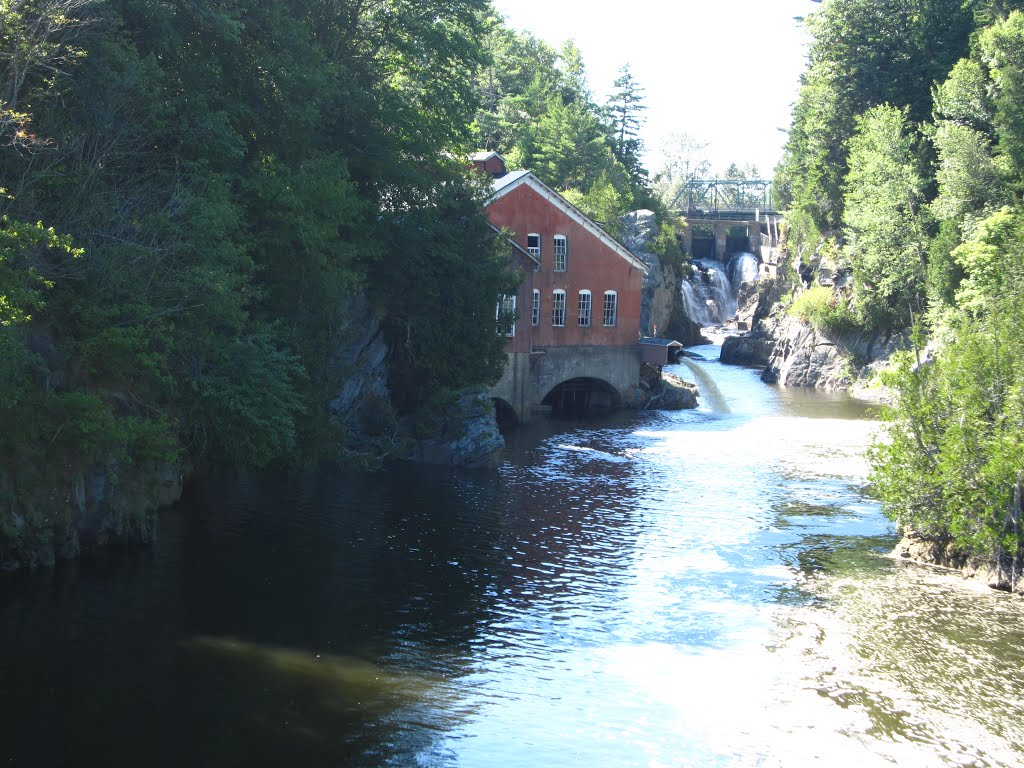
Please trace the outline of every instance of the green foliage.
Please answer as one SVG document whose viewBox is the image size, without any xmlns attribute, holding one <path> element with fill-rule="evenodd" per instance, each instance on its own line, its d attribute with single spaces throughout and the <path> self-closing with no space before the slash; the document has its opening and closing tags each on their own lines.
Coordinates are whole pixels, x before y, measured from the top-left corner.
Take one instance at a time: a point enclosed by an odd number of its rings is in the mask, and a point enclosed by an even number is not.
<svg viewBox="0 0 1024 768">
<path fill-rule="evenodd" d="M 1019 551 L 1023 542 L 1013 523 L 1013 494 L 1024 470 L 1024 378 L 1015 362 L 1024 351 L 1024 318 L 1019 307 L 1002 307 L 1010 312 L 979 319 L 962 318 L 951 344 L 938 352 L 934 361 L 918 366 L 909 355 L 901 360 L 895 372 L 888 375 L 886 383 L 901 392 L 898 404 L 885 410 L 886 437 L 871 453 L 874 485 L 889 514 L 901 524 L 934 538 L 950 537 L 968 552 L 992 557 Z"/>
<path fill-rule="evenodd" d="M 989 137 L 975 129 L 952 122 L 941 122 L 936 129 L 933 138 L 938 154 L 938 164 L 936 178 L 940 192 L 932 204 L 932 211 L 937 219 L 961 222 L 995 208 L 1006 201 L 1003 179 L 997 164 L 991 155 Z"/>
<path fill-rule="evenodd" d="M 953 305 L 956 291 L 963 277 L 963 271 L 953 256 L 954 249 L 959 245 L 962 236 L 960 228 L 953 220 L 941 220 L 938 232 L 929 244 L 926 289 L 929 302 L 933 309 L 941 309 Z"/>
<path fill-rule="evenodd" d="M 844 232 L 846 239 L 844 254 L 853 271 L 855 283 L 855 309 L 862 324 L 870 329 L 889 330 L 909 326 L 912 312 L 922 310 L 921 294 L 924 284 L 926 238 L 924 209 L 924 181 L 917 168 L 910 135 L 906 132 L 904 112 L 884 106 L 871 109 L 857 121 L 858 130 L 850 142 L 849 172 L 845 180 Z"/>
<path fill-rule="evenodd" d="M 645 186 L 647 181 L 647 172 L 643 167 L 641 158 L 644 148 L 643 143 L 639 136 L 639 130 L 644 121 L 642 115 L 646 107 L 643 103 L 643 89 L 633 76 L 629 65 L 624 65 L 619 71 L 619 75 L 614 82 L 615 91 L 609 98 L 606 109 L 611 118 L 612 151 L 615 157 L 630 175 L 633 185 L 638 186 Z"/>
<path fill-rule="evenodd" d="M 469 382 L 491 384 L 498 379 L 505 361 L 503 335 L 499 335 L 494 311 L 497 296 L 514 294 L 521 280 L 504 239 L 491 236 L 492 231 L 480 210 L 481 190 L 456 177 L 441 186 L 445 193 L 431 204 L 389 214 L 382 235 L 387 255 L 371 274 L 370 287 L 374 298 L 389 310 L 388 334 L 392 357 L 390 389 L 399 412 L 409 412 L 424 405 L 436 392 L 457 389 Z"/>
<path fill-rule="evenodd" d="M 1024 171 L 1024 13 L 1015 10 L 1004 20 L 998 22 L 983 31 L 979 38 L 979 46 L 983 62 L 988 67 L 994 90 L 994 113 L 992 121 L 997 133 L 999 150 L 1006 160 L 1013 177 L 1018 181 L 1017 188 L 1022 189 L 1019 180 Z"/>
<path fill-rule="evenodd" d="M 1019 290 L 1022 284 L 1021 273 L 1024 268 L 1024 252 L 1021 247 L 1024 230 L 1024 214 L 1018 209 L 1003 208 L 982 222 L 975 231 L 973 237 L 956 248 L 951 254 L 965 275 L 956 294 L 956 304 L 965 312 L 976 317 L 991 313 L 1006 294 Z"/>
<path fill-rule="evenodd" d="M 600 224 L 610 233 L 617 236 L 620 230 L 619 217 L 631 207 L 625 200 L 621 191 L 622 187 L 614 183 L 606 173 L 602 173 L 590 188 L 589 192 L 583 194 L 575 193 L 575 189 L 567 192 L 566 198 L 575 205 L 589 217 Z"/>
<path fill-rule="evenodd" d="M 238 466 L 263 467 L 283 452 L 294 451 L 297 440 L 295 416 L 304 409 L 299 386 L 306 374 L 297 357 L 276 349 L 272 337 L 254 334 L 246 338 L 233 340 L 222 348 L 189 377 L 188 383 L 193 395 L 187 400 L 194 412 L 189 422 L 192 432 L 192 447 L 201 453 Z"/>
<path fill-rule="evenodd" d="M 1024 377 L 1019 361 L 1024 351 L 1024 217 L 1019 210 L 1003 209 L 982 222 L 971 238 L 952 252 L 966 276 L 955 296 L 956 307 L 944 315 L 947 326 L 940 334 L 944 341 L 932 360 L 920 363 L 907 355 L 887 382 L 901 394 L 896 404 L 886 412 L 887 436 L 873 451 L 874 482 L 888 511 L 897 521 L 934 537 L 950 537 L 968 552 L 998 558 L 1019 553 L 1023 542 L 1012 498 L 1024 475 Z"/>
<path fill-rule="evenodd" d="M 483 70 L 485 27 L 509 43 L 502 73 L 514 124 L 493 123 L 493 135 L 532 146 L 534 127 L 519 115 L 519 106 L 542 115 L 553 98 L 582 99 L 582 72 L 569 47 L 555 81 L 535 75 L 558 58 L 542 44 L 500 30 L 485 0 L 386 0 L 370 4 L 334 0 L 197 4 L 151 0 L 34 0 L 0 5 L 0 163 L 8 189 L 0 198 L 0 484 L 0 528 L 13 532 L 15 509 L 32 529 L 82 472 L 101 472 L 124 487 L 141 474 L 213 462 L 245 466 L 295 462 L 333 454 L 340 431 L 325 427 L 327 407 L 349 374 L 337 358 L 354 292 L 371 296 L 397 344 L 389 369 L 402 407 L 410 408 L 444 388 L 495 379 L 504 360 L 493 314 L 495 298 L 515 280 L 482 215 L 483 190 L 458 161 L 471 146 Z M 601 124 L 589 126 L 599 154 L 610 156 Z"/>
<path fill-rule="evenodd" d="M 779 206 L 786 208 L 793 249 L 812 246 L 822 237 L 838 232 L 844 213 L 844 186 L 851 141 L 858 128 L 854 118 L 883 103 L 906 110 L 909 125 L 924 122 L 932 113 L 932 84 L 945 78 L 954 63 L 966 54 L 973 24 L 972 4 L 956 0 L 929 0 L 917 4 L 901 0 L 831 0 L 806 19 L 812 38 L 808 68 L 803 76 L 782 161 L 776 171 L 775 192 Z"/>
<path fill-rule="evenodd" d="M 658 224 L 658 228 L 649 246 L 650 251 L 659 257 L 661 263 L 681 268 L 683 264 L 683 255 L 675 228 L 669 223 L 663 221 Z"/>
<path fill-rule="evenodd" d="M 34 311 L 44 307 L 44 291 L 54 285 L 47 276 L 57 273 L 67 260 L 76 258 L 82 254 L 82 250 L 73 246 L 70 237 L 58 234 L 51 228 L 44 227 L 42 223 L 26 224 L 2 215 L 0 219 L 0 327 L 10 326 L 28 321 Z"/>
<path fill-rule="evenodd" d="M 655 203 L 640 157 L 643 148 L 637 135 L 642 109 L 642 89 L 626 68 L 616 84 L 617 91 L 603 109 L 594 103 L 579 50 L 570 40 L 559 52 L 527 33 L 512 31 L 502 25 L 493 14 L 486 15 L 484 45 L 489 57 L 475 79 L 480 106 L 473 125 L 477 146 L 501 152 L 510 168 L 527 168 L 552 187 L 561 191 L 577 190 L 574 200 L 590 199 L 605 221 L 612 222 L 636 205 L 651 207 Z M 608 207 L 612 196 L 602 187 L 612 184 L 618 207 Z"/>
<path fill-rule="evenodd" d="M 837 335 L 858 329 L 858 320 L 845 297 L 824 286 L 815 286 L 798 294 L 788 309 L 788 313 L 799 318 L 820 332 L 830 335 Z"/>
</svg>

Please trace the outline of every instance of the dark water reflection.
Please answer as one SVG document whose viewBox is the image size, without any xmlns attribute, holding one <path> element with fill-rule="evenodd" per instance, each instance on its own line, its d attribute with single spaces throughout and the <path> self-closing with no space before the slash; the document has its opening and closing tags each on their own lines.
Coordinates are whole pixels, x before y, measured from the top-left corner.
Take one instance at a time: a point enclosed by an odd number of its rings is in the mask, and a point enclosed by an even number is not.
<svg viewBox="0 0 1024 768">
<path fill-rule="evenodd" d="M 370 478 L 327 471 L 301 478 L 247 477 L 197 489 L 162 521 L 160 541 L 150 550 L 120 552 L 51 572 L 0 580 L 0 765 L 265 766 L 788 766 L 827 761 L 829 765 L 1014 765 L 1024 761 L 1018 703 L 1023 699 L 1020 601 L 971 589 L 944 575 L 900 567 L 882 556 L 895 540 L 876 506 L 864 497 L 862 450 L 871 427 L 863 405 L 842 397 L 766 388 L 751 372 L 707 363 L 727 412 L 625 414 L 586 424 L 539 425 L 515 434 L 498 472 L 458 473 L 405 465 Z"/>
</svg>

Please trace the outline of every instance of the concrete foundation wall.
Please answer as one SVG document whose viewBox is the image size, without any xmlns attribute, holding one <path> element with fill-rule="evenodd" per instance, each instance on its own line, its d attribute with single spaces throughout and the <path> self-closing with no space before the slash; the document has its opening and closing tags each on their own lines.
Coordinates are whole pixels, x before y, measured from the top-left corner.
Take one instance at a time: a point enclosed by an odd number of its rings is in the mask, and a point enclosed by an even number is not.
<svg viewBox="0 0 1024 768">
<path fill-rule="evenodd" d="M 511 406 L 520 422 L 529 422 L 536 413 L 546 412 L 548 408 L 542 404 L 543 399 L 558 385 L 571 379 L 584 378 L 598 379 L 608 384 L 618 393 L 624 407 L 632 407 L 637 404 L 639 396 L 640 351 L 636 345 L 625 347 L 600 347 L 594 346 L 554 347 L 529 353 L 509 353 L 507 366 L 501 379 L 490 391 L 490 397 L 503 400 Z"/>
<path fill-rule="evenodd" d="M 711 257 L 724 262 L 728 254 L 727 241 L 729 228 L 736 226 L 745 226 L 747 231 L 748 246 L 745 250 L 756 254 L 761 246 L 761 223 L 751 218 L 737 218 L 735 219 L 705 220 L 696 219 L 686 224 L 683 229 L 683 249 L 689 255 L 693 256 L 693 226 L 699 226 L 713 228 L 715 244 L 713 253 Z"/>
</svg>

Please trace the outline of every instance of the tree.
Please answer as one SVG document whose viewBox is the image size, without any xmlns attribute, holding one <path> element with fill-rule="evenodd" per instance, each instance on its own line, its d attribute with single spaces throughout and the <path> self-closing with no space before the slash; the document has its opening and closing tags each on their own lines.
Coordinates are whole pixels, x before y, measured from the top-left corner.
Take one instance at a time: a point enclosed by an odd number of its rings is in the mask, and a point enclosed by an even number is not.
<svg viewBox="0 0 1024 768">
<path fill-rule="evenodd" d="M 614 82 L 615 91 L 610 95 L 606 105 L 612 131 L 612 151 L 616 158 L 626 169 L 635 185 L 646 186 L 647 174 L 642 164 L 643 143 L 639 136 L 639 130 L 644 121 L 643 116 L 646 107 L 643 103 L 643 89 L 635 79 L 628 64 L 619 69 L 619 76 Z"/>
<path fill-rule="evenodd" d="M 956 0 L 831 0 L 805 20 L 812 37 L 808 68 L 804 73 L 782 162 L 777 169 L 775 191 L 780 204 L 787 209 L 793 245 L 814 247 L 821 238 L 836 235 L 843 218 L 843 178 L 846 174 L 849 143 L 857 127 L 854 117 L 883 104 L 906 109 L 908 123 L 914 125 L 927 120 L 932 110 L 931 89 L 934 83 L 945 78 L 953 64 L 967 53 L 973 20 L 971 4 Z"/>
<path fill-rule="evenodd" d="M 1019 210 L 1005 209 L 989 217 L 955 253 L 970 278 L 957 294 L 960 309 L 952 316 L 944 341 L 928 362 L 907 353 L 886 380 L 901 394 L 897 402 L 884 413 L 887 439 L 875 445 L 871 457 L 873 483 L 889 514 L 905 527 L 938 540 L 950 540 L 964 552 L 992 559 L 1012 583 L 1020 578 L 1024 552 L 1020 515 L 1024 476 L 1024 378 L 1017 361 L 1024 352 L 1024 284 L 1024 220 Z"/>
<path fill-rule="evenodd" d="M 686 183 L 695 179 L 707 178 L 711 168 L 710 161 L 707 156 L 708 142 L 699 140 L 686 133 L 671 134 L 661 148 L 662 168 L 654 177 L 653 192 L 668 210 L 675 210 L 685 203 L 684 198 Z"/>
<path fill-rule="evenodd" d="M 1024 135 L 1024 13 L 1015 10 L 1002 20 L 985 29 L 978 38 L 983 63 L 989 68 L 993 94 L 992 103 L 994 107 L 992 121 L 996 131 L 998 151 L 1003 157 L 1014 188 L 1019 194 L 1024 191 Z"/>
<path fill-rule="evenodd" d="M 858 129 L 850 144 L 849 171 L 845 180 L 844 234 L 846 241 L 844 255 L 852 267 L 855 283 L 855 306 L 861 320 L 867 327 L 880 330 L 892 330 L 910 325 L 913 312 L 922 312 L 921 292 L 924 284 L 926 239 L 924 208 L 924 181 L 918 170 L 911 137 L 906 128 L 906 112 L 886 105 L 869 110 L 857 120 Z"/>
</svg>

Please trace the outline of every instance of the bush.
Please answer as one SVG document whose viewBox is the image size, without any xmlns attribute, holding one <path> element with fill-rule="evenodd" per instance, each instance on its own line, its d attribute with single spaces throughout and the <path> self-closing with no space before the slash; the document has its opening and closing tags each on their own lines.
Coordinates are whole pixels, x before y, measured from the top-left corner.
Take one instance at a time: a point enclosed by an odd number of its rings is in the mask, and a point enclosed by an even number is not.
<svg viewBox="0 0 1024 768">
<path fill-rule="evenodd" d="M 829 334 L 840 334 L 858 329 L 856 318 L 844 297 L 835 293 L 832 289 L 822 286 L 816 286 L 799 294 L 789 308 L 789 314 L 799 318 L 817 330 Z"/>
</svg>

